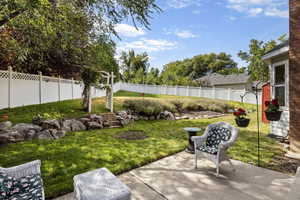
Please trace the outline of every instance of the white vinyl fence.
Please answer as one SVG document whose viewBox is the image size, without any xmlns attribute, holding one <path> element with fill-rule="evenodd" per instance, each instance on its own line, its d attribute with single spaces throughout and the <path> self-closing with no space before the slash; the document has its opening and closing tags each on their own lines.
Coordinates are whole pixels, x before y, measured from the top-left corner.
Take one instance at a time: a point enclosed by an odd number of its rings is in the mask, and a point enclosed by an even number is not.
<svg viewBox="0 0 300 200">
<path fill-rule="evenodd" d="M 180 96 L 199 97 L 203 97 L 207 98 L 224 100 L 241 102 L 242 100 L 241 96 L 245 94 L 246 90 L 235 90 L 224 88 L 215 88 L 201 87 L 179 86 L 172 86 L 150 85 L 138 84 L 122 83 L 120 89 L 128 91 L 135 92 L 150 94 L 158 94 L 173 95 Z M 243 101 L 246 103 L 256 104 L 256 99 L 255 94 L 249 93 L 244 97 Z M 261 104 L 261 91 L 258 96 L 259 104 Z"/>
<path fill-rule="evenodd" d="M 46 76 L 42 76 L 42 74 L 37 75 L 14 72 L 12 70 L 4 71 L 0 71 L 0 109 L 17 107 L 21 106 L 38 104 L 61 101 L 65 100 L 81 98 L 83 89 L 83 84 L 79 81 L 50 77 Z M 98 89 L 96 88 L 92 88 L 93 97 L 100 97 L 105 96 L 105 90 Z M 120 84 L 114 84 L 114 92 L 118 91 L 120 88 Z"/>
<path fill-rule="evenodd" d="M 0 109 L 7 108 L 38 104 L 81 98 L 83 87 L 82 82 L 73 80 L 44 76 L 41 74 L 37 75 L 14 72 L 12 70 L 4 71 L 0 71 Z M 161 94 L 182 96 L 203 97 L 214 99 L 228 100 L 233 101 L 241 101 L 241 96 L 246 92 L 243 90 L 235 90 L 220 88 L 215 88 L 175 86 L 143 85 L 145 84 L 115 83 L 113 87 L 114 92 L 121 90 L 152 94 Z M 106 95 L 104 90 L 96 88 L 92 88 L 93 97 L 102 97 Z M 254 94 L 249 94 L 244 98 L 244 102 L 256 104 L 256 102 Z M 261 101 L 261 94 L 259 97 L 259 104 Z"/>
</svg>

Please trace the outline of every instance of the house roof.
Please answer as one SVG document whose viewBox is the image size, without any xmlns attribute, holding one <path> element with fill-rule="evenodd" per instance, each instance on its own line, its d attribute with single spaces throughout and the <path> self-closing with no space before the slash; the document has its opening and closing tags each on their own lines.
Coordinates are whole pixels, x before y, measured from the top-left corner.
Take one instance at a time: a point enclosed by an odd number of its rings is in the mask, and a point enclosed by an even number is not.
<svg viewBox="0 0 300 200">
<path fill-rule="evenodd" d="M 213 73 L 214 74 L 207 75 L 198 79 L 196 79 L 196 81 L 205 83 L 206 84 L 210 86 L 226 85 L 239 84 L 244 84 L 248 82 L 250 78 L 250 76 L 246 74 L 240 74 L 224 75 Z"/>
<path fill-rule="evenodd" d="M 287 39 L 287 41 L 280 44 L 275 47 L 270 51 L 265 54 L 262 58 L 264 60 L 268 60 L 274 57 L 285 53 L 289 51 L 289 42 Z"/>
</svg>

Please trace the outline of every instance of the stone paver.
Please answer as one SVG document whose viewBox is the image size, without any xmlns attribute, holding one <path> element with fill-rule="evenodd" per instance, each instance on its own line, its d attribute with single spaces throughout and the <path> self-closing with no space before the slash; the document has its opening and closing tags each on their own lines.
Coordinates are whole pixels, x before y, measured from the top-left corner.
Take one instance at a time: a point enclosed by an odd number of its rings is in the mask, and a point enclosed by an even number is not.
<svg viewBox="0 0 300 200">
<path fill-rule="evenodd" d="M 194 170 L 194 159 L 193 155 L 182 152 L 175 155 L 168 157 L 145 166 L 131 171 L 118 177 L 132 190 L 133 200 L 212 200 L 285 200 L 293 180 L 292 176 L 246 164 L 239 161 L 233 161 L 236 170 L 235 171 L 225 162 L 221 167 L 220 176 L 216 178 L 215 171 L 215 166 L 210 162 L 204 159 L 200 159 L 198 165 L 198 169 Z M 56 199 L 57 200 L 69 200 L 73 199 L 72 193 Z"/>
</svg>

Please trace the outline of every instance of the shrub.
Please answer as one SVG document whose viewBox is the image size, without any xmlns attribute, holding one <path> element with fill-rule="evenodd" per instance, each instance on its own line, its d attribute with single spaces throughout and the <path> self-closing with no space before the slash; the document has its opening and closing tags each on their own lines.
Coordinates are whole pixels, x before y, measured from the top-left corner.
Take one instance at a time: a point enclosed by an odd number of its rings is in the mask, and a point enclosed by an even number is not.
<svg viewBox="0 0 300 200">
<path fill-rule="evenodd" d="M 159 101 L 147 100 L 125 100 L 123 106 L 126 109 L 128 109 L 139 115 L 144 116 L 150 117 L 151 116 L 156 116 L 160 114 L 160 113 L 164 111 L 164 107 Z"/>
</svg>

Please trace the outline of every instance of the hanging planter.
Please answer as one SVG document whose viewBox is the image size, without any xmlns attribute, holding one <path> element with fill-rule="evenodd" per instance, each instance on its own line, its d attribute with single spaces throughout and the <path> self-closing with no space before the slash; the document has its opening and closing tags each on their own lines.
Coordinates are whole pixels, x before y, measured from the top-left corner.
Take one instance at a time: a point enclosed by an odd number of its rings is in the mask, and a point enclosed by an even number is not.
<svg viewBox="0 0 300 200">
<path fill-rule="evenodd" d="M 249 123 L 250 123 L 250 119 L 245 117 L 247 116 L 246 110 L 245 110 L 241 108 L 240 108 L 232 114 L 234 114 L 235 117 L 236 115 L 235 121 L 238 127 L 248 127 Z"/>
<path fill-rule="evenodd" d="M 250 123 L 250 119 L 246 118 L 236 118 L 235 120 L 237 125 L 239 126 L 237 127 L 248 127 L 249 123 Z"/>
<path fill-rule="evenodd" d="M 282 111 L 279 110 L 280 106 L 278 102 L 278 100 L 274 99 L 270 101 L 266 101 L 265 104 L 265 106 L 268 108 L 265 110 L 266 118 L 270 121 L 279 121 L 281 117 Z"/>
<path fill-rule="evenodd" d="M 279 121 L 281 117 L 282 111 L 270 112 L 265 111 L 266 116 L 267 120 L 272 121 Z"/>
</svg>

